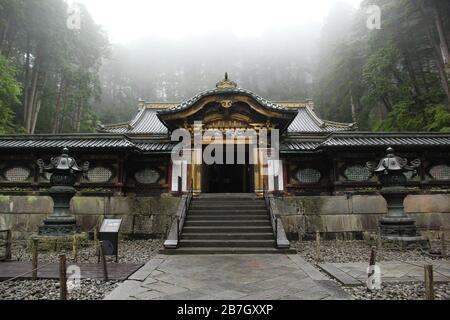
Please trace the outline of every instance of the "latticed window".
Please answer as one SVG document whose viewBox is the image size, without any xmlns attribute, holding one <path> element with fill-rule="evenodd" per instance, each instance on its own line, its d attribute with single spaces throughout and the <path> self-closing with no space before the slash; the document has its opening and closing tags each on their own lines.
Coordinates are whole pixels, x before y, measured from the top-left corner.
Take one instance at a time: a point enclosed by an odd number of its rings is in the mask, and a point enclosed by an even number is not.
<svg viewBox="0 0 450 320">
<path fill-rule="evenodd" d="M 152 184 L 156 183 L 159 179 L 160 175 L 156 170 L 147 168 L 136 172 L 135 177 L 136 181 L 137 181 L 142 184 Z"/>
<path fill-rule="evenodd" d="M 296 177 L 299 182 L 307 184 L 314 183 L 318 183 L 320 180 L 322 175 L 321 175 L 320 171 L 314 169 L 308 168 L 307 169 L 303 169 L 298 171 Z"/>
<path fill-rule="evenodd" d="M 436 180 L 441 180 L 439 181 L 446 180 L 450 180 L 450 166 L 444 165 L 438 165 L 431 168 L 430 173 L 431 176 Z"/>
<path fill-rule="evenodd" d="M 4 173 L 4 175 L 7 181 L 12 182 L 23 182 L 29 179 L 31 173 L 29 169 L 24 167 L 14 167 L 7 169 Z"/>
<path fill-rule="evenodd" d="M 360 165 L 355 165 L 353 166 L 347 167 L 344 173 L 347 179 L 351 181 L 360 181 L 358 182 L 370 180 L 369 179 L 371 174 L 370 173 L 369 169 L 364 166 Z"/>
<path fill-rule="evenodd" d="M 103 167 L 94 167 L 88 171 L 87 176 L 89 182 L 99 183 L 103 183 L 107 182 L 111 179 L 113 174 L 111 170 L 107 168 Z"/>
</svg>

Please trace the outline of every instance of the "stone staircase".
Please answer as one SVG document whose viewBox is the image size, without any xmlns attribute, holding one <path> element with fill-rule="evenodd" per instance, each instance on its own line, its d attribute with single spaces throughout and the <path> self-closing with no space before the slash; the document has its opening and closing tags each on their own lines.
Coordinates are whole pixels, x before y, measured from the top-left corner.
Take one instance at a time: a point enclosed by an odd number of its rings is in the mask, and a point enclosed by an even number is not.
<svg viewBox="0 0 450 320">
<path fill-rule="evenodd" d="M 178 248 L 170 252 L 180 254 L 225 254 L 278 253 L 286 253 L 290 250 L 280 250 L 276 248 L 276 242 L 270 219 L 269 213 L 264 200 L 257 198 L 255 194 L 208 194 L 192 200 L 182 232 Z"/>
</svg>

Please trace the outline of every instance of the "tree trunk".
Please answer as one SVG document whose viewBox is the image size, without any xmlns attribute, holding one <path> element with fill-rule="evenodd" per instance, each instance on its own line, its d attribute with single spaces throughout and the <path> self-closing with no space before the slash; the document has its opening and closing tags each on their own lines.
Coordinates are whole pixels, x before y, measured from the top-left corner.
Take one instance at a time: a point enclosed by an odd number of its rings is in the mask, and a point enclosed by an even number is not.
<svg viewBox="0 0 450 320">
<path fill-rule="evenodd" d="M 23 101 L 23 123 L 25 127 L 25 125 L 27 121 L 27 108 L 29 97 L 29 87 L 28 89 L 29 84 L 30 64 L 30 57 L 31 53 L 30 52 L 30 48 L 29 39 L 27 39 L 27 51 L 26 56 L 24 77 L 23 86 L 24 90 Z"/>
<path fill-rule="evenodd" d="M 448 76 L 446 72 L 442 52 L 441 47 L 439 43 L 435 39 L 432 28 L 428 26 L 427 30 L 427 34 L 428 40 L 431 46 L 434 50 L 437 68 L 438 68 L 438 72 L 442 88 L 446 96 L 447 100 L 447 107 L 450 112 L 450 91 L 448 79 Z M 418 6 L 421 16 L 424 21 L 428 21 L 427 16 L 422 6 Z"/>
<path fill-rule="evenodd" d="M 414 69 L 408 52 L 405 50 L 403 51 L 403 56 L 405 61 L 405 65 L 408 73 L 410 77 L 415 93 L 416 96 L 420 96 L 422 95 L 421 90 L 418 84 L 416 74 Z"/>
<path fill-rule="evenodd" d="M 64 98 L 63 103 L 61 109 L 60 116 L 58 117 L 58 121 L 56 126 L 57 130 L 57 134 L 58 133 L 62 132 L 62 128 L 64 117 L 65 112 L 68 98 L 68 91 L 67 89 L 68 85 L 67 82 L 65 86 L 63 92 L 64 92 L 63 96 Z"/>
<path fill-rule="evenodd" d="M 7 42 L 7 37 L 9 26 L 9 22 L 7 21 L 5 21 L 5 25 L 3 29 L 2 29 L 0 41 L 0 53 L 3 54 L 5 45 Z"/>
<path fill-rule="evenodd" d="M 81 119 L 83 107 L 83 102 L 82 104 L 83 99 L 82 96 L 79 100 L 77 109 L 76 113 L 75 122 L 75 128 L 76 132 L 80 132 L 81 124 Z"/>
<path fill-rule="evenodd" d="M 352 115 L 352 119 L 353 123 L 357 124 L 358 122 L 358 112 L 355 103 L 355 101 L 351 87 L 349 92 L 350 96 L 351 110 Z"/>
<path fill-rule="evenodd" d="M 59 119 L 61 111 L 61 103 L 63 92 L 64 85 L 64 80 L 65 79 L 61 80 L 58 94 L 55 108 L 55 112 L 53 120 L 53 124 L 52 133 L 56 134 L 58 129 L 59 123 Z"/>
<path fill-rule="evenodd" d="M 33 109 L 34 108 L 37 95 L 37 87 L 39 75 L 39 66 L 37 65 L 33 68 L 32 73 L 31 82 L 29 87 L 26 89 L 28 90 L 27 99 L 25 105 L 25 111 L 24 109 L 25 117 L 25 123 L 24 123 L 26 131 L 30 134 L 31 132 L 32 123 Z"/>
<path fill-rule="evenodd" d="M 31 134 L 34 134 L 35 132 L 37 121 L 41 106 L 42 102 L 42 100 L 40 96 L 39 98 L 37 98 L 35 109 L 33 113 L 33 119 L 32 123 Z"/>
<path fill-rule="evenodd" d="M 450 57 L 448 44 L 445 33 L 442 19 L 441 15 L 439 11 L 439 6 L 438 1 L 434 0 L 432 1 L 432 5 L 434 14 L 436 27 L 438 32 L 440 43 L 440 47 L 443 59 L 443 62 L 446 67 L 446 72 L 450 74 Z"/>
</svg>

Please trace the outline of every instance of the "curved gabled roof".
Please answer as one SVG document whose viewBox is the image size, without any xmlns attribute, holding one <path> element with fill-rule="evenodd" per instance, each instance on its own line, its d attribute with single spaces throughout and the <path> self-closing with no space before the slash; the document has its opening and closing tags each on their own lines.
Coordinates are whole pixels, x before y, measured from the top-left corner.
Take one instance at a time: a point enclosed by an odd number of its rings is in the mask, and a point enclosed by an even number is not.
<svg viewBox="0 0 450 320">
<path fill-rule="evenodd" d="M 164 125 L 159 119 L 157 115 L 158 110 L 143 107 L 137 115 L 131 122 L 114 125 L 106 126 L 100 128 L 100 132 L 116 133 L 139 134 L 149 134 L 164 135 L 168 133 L 168 129 Z"/>
<path fill-rule="evenodd" d="M 288 128 L 288 132 L 293 133 L 316 132 L 328 132 L 347 131 L 355 129 L 355 125 L 326 121 L 319 118 L 312 108 L 312 101 L 300 102 L 282 102 L 278 103 L 270 101 L 249 90 L 239 88 L 235 82 L 229 80 L 226 73 L 225 79 L 216 84 L 216 89 L 205 91 L 180 104 L 168 103 L 147 103 L 141 102 L 139 114 L 131 122 L 114 125 L 104 126 L 98 131 L 102 132 L 134 134 L 138 135 L 143 134 L 153 134 L 158 135 L 167 134 L 169 130 L 161 119 L 164 120 L 166 116 L 176 114 L 192 107 L 203 99 L 210 97 L 217 96 L 221 97 L 228 96 L 243 96 L 251 98 L 258 103 L 261 107 L 271 111 L 276 111 L 281 117 L 285 118 L 286 126 L 291 122 Z"/>
<path fill-rule="evenodd" d="M 312 132 L 326 132 L 349 131 L 355 129 L 355 125 L 351 124 L 341 123 L 323 120 L 318 117 L 316 113 L 312 110 L 310 106 L 306 106 L 298 109 L 298 113 L 296 117 L 289 127 L 287 131 L 291 133 Z"/>
<path fill-rule="evenodd" d="M 187 109 L 195 104 L 204 98 L 217 95 L 243 95 L 252 98 L 258 102 L 262 106 L 268 109 L 279 111 L 284 111 L 293 112 L 292 108 L 288 108 L 278 104 L 272 102 L 248 90 L 243 89 L 239 88 L 234 88 L 224 89 L 219 88 L 210 90 L 200 93 L 188 100 L 174 107 L 159 111 L 160 114 L 165 114 L 176 113 Z"/>
</svg>

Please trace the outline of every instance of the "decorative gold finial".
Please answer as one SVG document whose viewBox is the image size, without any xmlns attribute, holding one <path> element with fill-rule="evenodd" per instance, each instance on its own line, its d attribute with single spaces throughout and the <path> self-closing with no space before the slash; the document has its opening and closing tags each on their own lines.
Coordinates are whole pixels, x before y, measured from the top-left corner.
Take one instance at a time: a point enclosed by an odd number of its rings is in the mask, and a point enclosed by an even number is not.
<svg viewBox="0 0 450 320">
<path fill-rule="evenodd" d="M 226 71 L 224 80 L 221 81 L 216 84 L 216 88 L 219 89 L 233 89 L 237 88 L 237 84 L 234 82 L 229 80 L 228 74 Z"/>
</svg>

